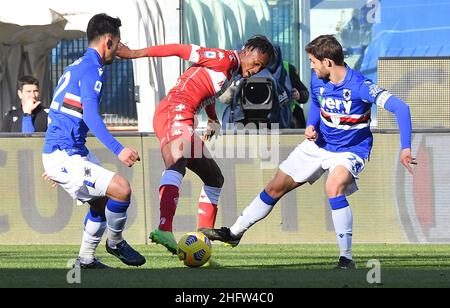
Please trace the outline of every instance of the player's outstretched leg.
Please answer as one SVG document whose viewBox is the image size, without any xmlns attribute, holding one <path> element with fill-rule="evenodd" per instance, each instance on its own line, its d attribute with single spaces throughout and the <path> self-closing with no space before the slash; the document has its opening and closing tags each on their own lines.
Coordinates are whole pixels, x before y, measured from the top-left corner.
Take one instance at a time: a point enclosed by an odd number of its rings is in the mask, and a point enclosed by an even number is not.
<svg viewBox="0 0 450 308">
<path fill-rule="evenodd" d="M 232 234 L 231 235 L 230 229 L 226 227 L 223 227 L 219 229 L 207 228 L 199 228 L 198 231 L 203 233 L 207 237 L 211 240 L 218 240 L 230 245 L 232 247 L 234 247 L 238 245 L 241 239 L 241 237 L 236 236 Z"/>
<path fill-rule="evenodd" d="M 289 176 L 280 170 L 279 170 L 273 179 L 268 184 L 264 190 L 246 207 L 233 226 L 229 228 L 223 227 L 220 229 L 212 229 L 204 228 L 198 231 L 202 232 L 211 240 L 218 240 L 226 243 L 233 247 L 238 245 L 244 233 L 256 223 L 269 215 L 275 205 L 281 197 L 288 192 L 302 185 L 301 183 L 297 183 Z"/>
<path fill-rule="evenodd" d="M 202 232 L 211 240 L 218 240 L 226 243 L 233 247 L 237 246 L 244 233 L 253 225 L 257 222 L 265 218 L 272 210 L 277 201 L 277 200 L 273 198 L 264 190 L 260 195 L 253 200 L 251 204 L 246 207 L 241 215 L 239 216 L 234 225 L 229 228 L 225 227 L 218 229 L 212 229 L 204 228 L 198 231 Z"/>
</svg>

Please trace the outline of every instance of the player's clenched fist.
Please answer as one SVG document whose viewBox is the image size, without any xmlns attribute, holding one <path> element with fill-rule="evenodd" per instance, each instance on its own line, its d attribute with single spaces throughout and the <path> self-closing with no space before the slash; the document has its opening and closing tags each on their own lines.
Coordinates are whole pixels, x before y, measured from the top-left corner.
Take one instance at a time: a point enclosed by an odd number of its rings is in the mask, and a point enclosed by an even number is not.
<svg viewBox="0 0 450 308">
<path fill-rule="evenodd" d="M 305 129 L 305 136 L 308 140 L 313 141 L 315 141 L 316 140 L 318 135 L 317 136 L 317 131 L 316 131 L 314 126 L 312 124 Z"/>
<path fill-rule="evenodd" d="M 123 149 L 118 156 L 118 159 L 123 163 L 129 167 L 133 166 L 133 165 L 136 161 L 140 161 L 140 158 L 138 153 L 135 149 L 129 148 L 127 148 L 127 147 Z"/>
</svg>

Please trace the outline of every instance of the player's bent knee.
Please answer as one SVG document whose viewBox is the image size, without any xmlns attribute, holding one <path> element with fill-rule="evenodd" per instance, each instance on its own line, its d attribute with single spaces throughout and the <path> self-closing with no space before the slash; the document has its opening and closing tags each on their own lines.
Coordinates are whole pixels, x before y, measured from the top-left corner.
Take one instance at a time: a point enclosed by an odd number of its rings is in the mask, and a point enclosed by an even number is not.
<svg viewBox="0 0 450 308">
<path fill-rule="evenodd" d="M 343 194 L 343 193 L 345 190 L 345 186 L 341 184 L 336 181 L 332 180 L 329 179 L 326 184 L 326 192 L 328 197 L 333 198 Z"/>
<path fill-rule="evenodd" d="M 275 199 L 279 199 L 286 193 L 285 189 L 280 186 L 275 185 L 271 182 L 264 189 L 268 195 Z"/>
<path fill-rule="evenodd" d="M 121 176 L 117 175 L 115 175 L 111 182 L 109 187 L 108 188 L 108 195 L 116 199 L 122 200 L 126 201 L 130 199 L 131 193 L 132 193 L 130 184 L 129 183 L 126 179 Z"/>
</svg>

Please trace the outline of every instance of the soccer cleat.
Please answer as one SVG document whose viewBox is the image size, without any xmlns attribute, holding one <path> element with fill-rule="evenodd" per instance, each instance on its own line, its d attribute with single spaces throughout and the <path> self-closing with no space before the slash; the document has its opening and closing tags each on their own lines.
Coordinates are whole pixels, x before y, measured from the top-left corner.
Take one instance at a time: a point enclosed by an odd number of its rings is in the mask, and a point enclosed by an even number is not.
<svg viewBox="0 0 450 308">
<path fill-rule="evenodd" d="M 160 244 L 167 248 L 172 254 L 176 255 L 177 253 L 177 246 L 178 246 L 174 236 L 172 232 L 157 229 L 152 232 L 151 232 L 149 237 L 151 241 L 157 244 Z"/>
<path fill-rule="evenodd" d="M 197 231 L 201 232 L 211 240 L 218 240 L 230 245 L 232 247 L 234 247 L 238 245 L 241 239 L 236 237 L 231 234 L 230 229 L 226 227 L 223 227 L 219 229 L 205 228 L 201 228 Z"/>
<path fill-rule="evenodd" d="M 354 261 L 347 258 L 343 256 L 342 255 L 339 259 L 339 261 L 336 267 L 336 269 L 342 269 L 344 270 L 351 269 L 349 270 L 356 269 L 356 266 Z"/>
<path fill-rule="evenodd" d="M 140 266 L 144 264 L 145 264 L 146 260 L 142 255 L 135 250 L 124 240 L 116 245 L 116 248 L 114 249 L 110 247 L 107 239 L 106 244 L 106 251 L 119 259 L 124 263 L 127 265 L 132 266 Z"/>
<path fill-rule="evenodd" d="M 80 257 L 78 257 L 73 265 L 73 268 L 88 269 L 108 269 L 112 268 L 106 265 L 101 262 L 96 258 L 90 263 L 82 263 Z"/>
</svg>

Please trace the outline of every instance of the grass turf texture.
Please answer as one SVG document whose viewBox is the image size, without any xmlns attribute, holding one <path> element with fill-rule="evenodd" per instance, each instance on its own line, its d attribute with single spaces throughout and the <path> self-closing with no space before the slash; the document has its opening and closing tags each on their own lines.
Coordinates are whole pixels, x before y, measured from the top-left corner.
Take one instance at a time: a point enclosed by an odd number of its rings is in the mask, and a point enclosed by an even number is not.
<svg viewBox="0 0 450 308">
<path fill-rule="evenodd" d="M 213 265 L 209 267 L 195 268 L 185 267 L 176 256 L 172 256 L 159 245 L 135 246 L 147 259 L 147 264 L 138 268 L 128 267 L 105 252 L 103 245 L 99 247 L 97 255 L 103 262 L 119 269 L 105 270 L 83 270 L 81 274 L 81 284 L 68 284 L 66 280 L 68 260 L 76 258 L 79 246 L 0 246 L 0 287 L 128 287 L 185 288 L 264 288 L 341 287 L 450 287 L 450 245 L 406 245 L 362 244 L 354 245 L 353 251 L 358 269 L 354 271 L 339 271 L 333 269 L 337 262 L 337 245 L 247 245 L 230 248 L 215 243 L 212 255 Z M 381 284 L 369 284 L 365 278 L 369 270 L 366 266 L 369 259 L 378 259 L 381 264 Z"/>
</svg>

